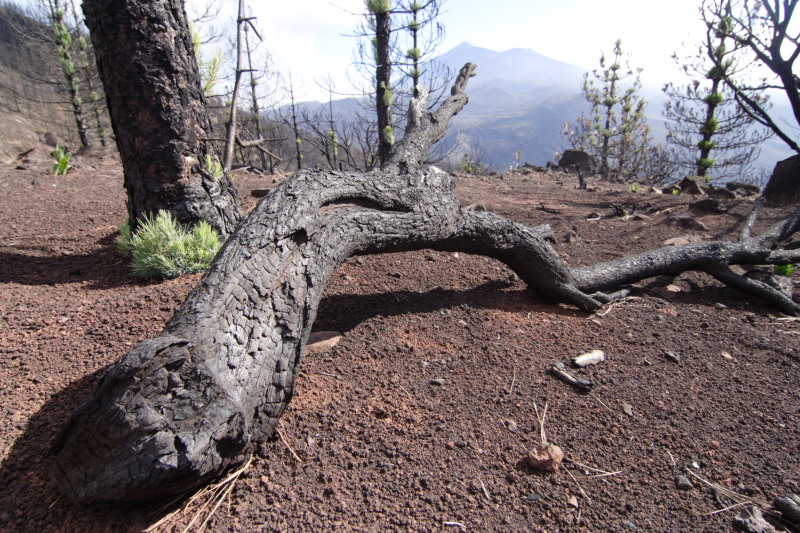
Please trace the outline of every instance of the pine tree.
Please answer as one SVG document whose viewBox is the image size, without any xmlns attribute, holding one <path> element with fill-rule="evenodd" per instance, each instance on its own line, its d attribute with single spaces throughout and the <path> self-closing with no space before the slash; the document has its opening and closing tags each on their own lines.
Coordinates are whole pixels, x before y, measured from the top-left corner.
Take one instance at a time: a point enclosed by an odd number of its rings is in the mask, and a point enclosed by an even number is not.
<svg viewBox="0 0 800 533">
<path fill-rule="evenodd" d="M 375 109 L 378 127 L 378 160 L 381 164 L 387 160 L 397 139 L 396 109 L 405 107 L 404 95 L 418 96 L 423 77 L 431 85 L 437 85 L 434 90 L 438 89 L 438 80 L 448 75 L 440 69 L 426 70 L 425 66 L 434 58 L 436 49 L 444 38 L 444 28 L 437 20 L 443 0 L 365 0 L 366 13 L 364 22 L 359 29 L 358 35 L 368 39 L 369 46 L 361 44 L 358 51 L 358 62 L 367 77 L 372 80 Z"/>
<path fill-rule="evenodd" d="M 600 68 L 584 76 L 581 92 L 590 105 L 589 113 L 577 118 L 577 127 L 573 128 L 569 123 L 565 125 L 564 138 L 574 148 L 586 151 L 598 160 L 599 172 L 608 179 L 630 181 L 643 177 L 646 173 L 651 138 L 645 115 L 646 102 L 639 94 L 641 84 L 639 76 L 642 69 L 632 69 L 626 59 L 624 66 L 621 40 L 616 40 L 612 61 L 608 64 L 604 52 L 600 59 Z"/>
<path fill-rule="evenodd" d="M 800 153 L 800 144 L 797 127 L 800 123 L 800 84 L 793 65 L 800 55 L 800 41 L 795 28 L 791 24 L 794 11 L 800 4 L 800 0 L 777 0 L 755 2 L 751 0 L 703 0 L 701 13 L 707 28 L 707 38 L 703 45 L 704 52 L 710 61 L 718 67 L 724 66 L 715 54 L 716 36 L 724 37 L 731 46 L 730 56 L 740 59 L 744 63 L 751 63 L 763 72 L 769 71 L 770 78 L 755 81 L 752 77 L 739 79 L 724 72 L 724 82 L 732 91 L 737 102 L 760 124 L 770 129 L 793 150 Z M 753 99 L 752 94 L 762 94 L 769 89 L 779 89 L 785 94 L 795 119 L 791 125 L 777 119 L 764 104 L 764 99 Z"/>
<path fill-rule="evenodd" d="M 61 67 L 66 83 L 78 134 L 82 146 L 89 146 L 91 142 L 83 110 L 83 100 L 81 96 L 81 85 L 80 74 L 74 58 L 76 54 L 76 41 L 73 37 L 73 31 L 68 27 L 67 20 L 66 6 L 58 0 L 53 0 L 48 2 L 49 13 L 54 35 L 54 42 L 57 48 L 60 59 Z M 85 42 L 82 36 L 77 42 Z"/>
<path fill-rule="evenodd" d="M 741 180 L 752 173 L 752 164 L 758 157 L 760 152 L 758 145 L 771 135 L 769 131 L 756 125 L 754 119 L 736 102 L 734 93 L 725 82 L 726 78 L 741 78 L 742 73 L 727 49 L 725 32 L 717 30 L 714 36 L 714 44 L 711 50 L 714 60 L 710 61 L 701 45 L 697 55 L 687 60 L 681 69 L 694 79 L 682 87 L 671 83 L 662 88 L 669 100 L 665 103 L 664 115 L 667 119 L 668 143 L 673 146 L 674 162 L 683 171 L 706 177 L 707 181 L 722 181 L 733 178 Z M 751 91 L 747 91 L 750 98 L 764 106 L 768 105 L 763 97 Z M 722 19 L 718 24 L 727 26 L 729 21 Z"/>
</svg>

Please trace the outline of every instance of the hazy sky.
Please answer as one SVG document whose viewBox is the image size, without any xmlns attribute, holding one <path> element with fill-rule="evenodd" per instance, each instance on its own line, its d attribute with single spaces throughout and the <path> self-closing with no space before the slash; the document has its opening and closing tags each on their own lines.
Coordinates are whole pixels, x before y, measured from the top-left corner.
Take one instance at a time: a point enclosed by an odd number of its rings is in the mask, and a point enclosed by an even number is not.
<svg viewBox="0 0 800 533">
<path fill-rule="evenodd" d="M 630 52 L 632 66 L 644 67 L 643 82 L 657 86 L 679 75 L 671 58 L 673 52 L 689 51 L 684 45 L 691 45 L 703 37 L 703 26 L 699 19 L 699 0 L 450 0 L 445 2 L 441 21 L 446 26 L 447 37 L 441 48 L 442 53 L 463 42 L 499 51 L 511 48 L 529 48 L 549 57 L 589 69 L 596 68 L 602 49 L 610 52 L 616 39 L 621 37 L 625 51 Z M 286 72 L 289 68 L 302 83 L 301 97 L 307 98 L 320 97 L 313 81 L 329 74 L 345 92 L 344 72 L 351 68 L 356 39 L 347 35 L 352 34 L 359 20 L 357 13 L 363 12 L 363 0 L 307 0 L 296 2 L 252 1 L 248 3 L 264 35 L 266 45 L 279 71 Z M 233 21 L 237 4 L 236 0 L 225 0 L 220 20 Z M 193 4 L 202 4 L 207 0 L 188 0 Z"/>
</svg>

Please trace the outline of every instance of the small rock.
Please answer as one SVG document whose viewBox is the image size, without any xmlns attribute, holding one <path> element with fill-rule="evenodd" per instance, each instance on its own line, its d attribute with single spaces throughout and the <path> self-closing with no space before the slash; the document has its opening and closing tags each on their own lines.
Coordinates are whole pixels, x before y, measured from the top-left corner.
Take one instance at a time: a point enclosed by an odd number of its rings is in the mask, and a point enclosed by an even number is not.
<svg viewBox="0 0 800 533">
<path fill-rule="evenodd" d="M 632 407 L 632 405 L 627 403 L 623 403 L 622 405 L 622 409 L 625 414 L 631 417 L 635 416 L 634 415 Z"/>
<path fill-rule="evenodd" d="M 564 238 L 564 242 L 567 243 L 572 243 L 576 242 L 580 240 L 578 233 L 572 230 L 569 230 L 566 234 Z"/>
<path fill-rule="evenodd" d="M 553 472 L 557 471 L 564 457 L 563 451 L 558 446 L 550 444 L 539 444 L 534 449 L 529 452 L 527 459 L 528 465 L 536 469 Z"/>
<path fill-rule="evenodd" d="M 733 521 L 734 526 L 747 533 L 776 533 L 776 530 L 764 518 L 759 508 L 755 506 L 751 506 L 742 510 L 740 514 Z"/>
<path fill-rule="evenodd" d="M 319 331 L 310 333 L 305 350 L 306 355 L 327 351 L 336 346 L 341 339 L 342 334 L 335 331 Z"/>
<path fill-rule="evenodd" d="M 707 198 L 690 204 L 689 208 L 699 211 L 703 211 L 721 214 L 728 212 L 728 207 L 721 203 L 720 200 L 713 198 Z"/>
<path fill-rule="evenodd" d="M 682 475 L 678 475 L 675 479 L 675 484 L 677 489 L 686 491 L 692 489 L 693 485 L 690 480 L 686 476 Z"/>
<path fill-rule="evenodd" d="M 638 531 L 638 528 L 633 522 L 629 521 L 624 521 L 620 523 L 623 527 L 631 531 Z"/>
<path fill-rule="evenodd" d="M 709 187 L 705 177 L 697 176 L 687 176 L 678 184 L 682 192 L 699 195 L 705 195 Z"/>
<path fill-rule="evenodd" d="M 430 262 L 435 262 L 437 261 L 437 257 L 435 255 L 431 254 L 426 254 L 424 259 Z"/>
<path fill-rule="evenodd" d="M 682 246 L 688 244 L 700 242 L 703 240 L 701 236 L 693 234 L 671 238 L 666 240 L 661 243 L 665 246 Z"/>
<path fill-rule="evenodd" d="M 579 507 L 579 503 L 576 497 L 574 496 L 570 496 L 567 502 L 570 506 L 575 508 L 578 509 Z"/>
<path fill-rule="evenodd" d="M 541 497 L 539 494 L 535 493 L 532 493 L 525 497 L 529 501 L 537 501 L 541 499 Z"/>
<path fill-rule="evenodd" d="M 678 224 L 685 229 L 689 229 L 701 231 L 708 231 L 708 229 L 703 223 L 688 215 L 674 214 L 666 221 L 670 224 Z"/>
<path fill-rule="evenodd" d="M 732 191 L 739 195 L 750 196 L 759 195 L 761 191 L 759 187 L 755 185 L 746 183 L 736 182 L 729 182 L 724 185 L 728 190 Z"/>
<path fill-rule="evenodd" d="M 435 386 L 443 386 L 445 383 L 443 379 L 434 378 L 429 381 L 429 384 Z"/>
<path fill-rule="evenodd" d="M 679 355 L 671 351 L 666 351 L 664 355 L 666 359 L 675 363 L 680 363 L 681 359 Z"/>
<path fill-rule="evenodd" d="M 68 321 L 69 323 L 70 318 L 65 316 L 62 316 L 57 319 L 57 323 L 61 325 L 65 325 Z"/>
<path fill-rule="evenodd" d="M 682 292 L 682 290 L 679 286 L 672 284 L 665 286 L 665 289 L 670 292 L 677 293 L 678 293 Z"/>
<path fill-rule="evenodd" d="M 316 441 L 313 437 L 309 435 L 309 436 L 306 437 L 306 442 L 309 447 L 314 445 Z"/>
<path fill-rule="evenodd" d="M 737 194 L 733 191 L 726 188 L 715 188 L 709 193 L 713 198 L 719 200 L 732 200 L 737 198 Z"/>
<path fill-rule="evenodd" d="M 516 422 L 514 420 L 510 419 L 505 419 L 503 420 L 502 421 L 503 425 L 510 431 L 515 434 L 518 430 L 518 426 Z"/>
<path fill-rule="evenodd" d="M 721 353 L 722 357 L 729 360 L 733 360 L 735 358 L 729 353 L 724 351 L 722 352 Z"/>
<path fill-rule="evenodd" d="M 468 326 L 467 322 L 463 320 L 458 320 L 457 323 L 459 326 L 466 327 Z"/>
<path fill-rule="evenodd" d="M 585 367 L 585 366 L 597 364 L 605 360 L 605 356 L 603 350 L 593 350 L 583 354 L 572 359 L 572 364 L 577 367 Z"/>
</svg>

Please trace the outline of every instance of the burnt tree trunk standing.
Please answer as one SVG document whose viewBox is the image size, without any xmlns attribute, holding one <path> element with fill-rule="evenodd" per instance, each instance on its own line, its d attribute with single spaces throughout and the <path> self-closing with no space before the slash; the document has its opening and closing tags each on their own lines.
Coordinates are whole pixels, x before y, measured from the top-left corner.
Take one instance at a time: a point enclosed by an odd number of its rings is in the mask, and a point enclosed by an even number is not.
<svg viewBox="0 0 800 533">
<path fill-rule="evenodd" d="M 392 68 L 391 57 L 391 12 L 387 2 L 385 10 L 378 9 L 373 13 L 375 24 L 375 40 L 374 49 L 376 65 L 375 96 L 378 130 L 378 163 L 383 167 L 387 162 L 393 149 L 394 139 L 392 112 L 393 95 L 391 85 L 391 72 Z"/>
<path fill-rule="evenodd" d="M 208 222 L 225 236 L 233 232 L 239 217 L 239 205 L 236 192 L 227 175 L 215 176 L 204 166 L 206 155 L 215 156 L 209 139 L 211 127 L 200 85 L 198 69 L 183 4 L 180 0 L 84 0 L 84 11 L 97 58 L 98 68 L 106 93 L 111 120 L 122 161 L 128 198 L 128 211 L 132 228 L 145 215 L 168 209 L 183 223 Z"/>
<path fill-rule="evenodd" d="M 510 266 L 534 292 L 587 309 L 597 308 L 610 297 L 593 291 L 618 289 L 625 284 L 654 275 L 697 269 L 710 272 L 725 282 L 764 297 L 796 314 L 800 307 L 759 282 L 746 281 L 726 268 L 733 263 L 797 261 L 797 252 L 774 251 L 778 243 L 800 228 L 800 209 L 756 238 L 748 235 L 756 214 L 749 218 L 738 243 L 721 241 L 653 251 L 590 267 L 571 270 L 548 244 L 549 227 L 530 228 L 491 213 L 466 211 L 459 205 L 451 176 L 422 163 L 431 145 L 443 136 L 450 120 L 468 101 L 464 88 L 475 67 L 468 64 L 461 71 L 450 96 L 435 113 L 428 111 L 425 94 L 411 103 L 408 131 L 380 172 L 362 173 L 300 171 L 262 200 L 225 244 L 210 268 L 159 337 L 141 342 L 111 368 L 88 398 L 75 410 L 55 444 L 53 474 L 61 492 L 76 501 L 143 499 L 176 494 L 199 486 L 231 464 L 242 460 L 255 444 L 272 433 L 292 397 L 300 361 L 321 298 L 334 271 L 351 255 L 404 251 L 428 248 L 492 256 Z"/>
</svg>

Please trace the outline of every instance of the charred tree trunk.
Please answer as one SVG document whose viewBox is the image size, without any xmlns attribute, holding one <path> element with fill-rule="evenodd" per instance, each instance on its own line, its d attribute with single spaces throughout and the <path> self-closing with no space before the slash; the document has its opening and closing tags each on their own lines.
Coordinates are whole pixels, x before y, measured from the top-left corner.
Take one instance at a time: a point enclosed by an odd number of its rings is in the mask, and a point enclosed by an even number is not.
<svg viewBox="0 0 800 533">
<path fill-rule="evenodd" d="M 609 297 L 592 291 L 615 289 L 640 278 L 699 267 L 725 281 L 727 265 L 740 261 L 794 260 L 773 248 L 800 226 L 800 210 L 754 239 L 745 230 L 739 243 L 721 242 L 659 250 L 601 265 L 570 270 L 548 243 L 549 227 L 530 228 L 491 213 L 466 211 L 459 205 L 451 176 L 422 163 L 431 145 L 443 136 L 450 118 L 466 104 L 465 86 L 475 67 L 468 64 L 462 69 L 450 96 L 435 113 L 428 111 L 425 100 L 414 101 L 409 113 L 409 128 L 382 171 L 367 173 L 301 170 L 266 197 L 231 236 L 203 278 L 159 337 L 141 342 L 110 369 L 93 393 L 75 410 L 56 443 L 53 473 L 61 492 L 76 501 L 144 499 L 175 494 L 197 487 L 246 455 L 254 444 L 272 433 L 292 397 L 301 358 L 322 296 L 335 270 L 352 255 L 414 250 L 423 248 L 474 253 L 494 257 L 511 267 L 535 292 L 587 309 L 596 309 Z M 773 295 L 759 287 L 753 291 L 768 298 Z"/>
<path fill-rule="evenodd" d="M 391 13 L 388 9 L 384 11 L 378 11 L 374 12 L 375 24 L 375 53 L 376 69 L 375 88 L 376 108 L 378 127 L 378 158 L 381 168 L 386 164 L 393 149 L 395 135 L 393 131 L 392 109 L 393 97 L 391 85 L 391 71 L 392 67 L 391 58 Z"/>
<path fill-rule="evenodd" d="M 232 233 L 239 219 L 239 204 L 235 189 L 227 175 L 215 176 L 204 167 L 205 156 L 214 156 L 209 139 L 211 127 L 200 85 L 198 69 L 183 4 L 177 0 L 84 0 L 84 11 L 94 47 L 100 76 L 104 85 L 111 120 L 123 164 L 131 229 L 144 215 L 163 210 L 172 211 L 180 222 L 189 223 L 206 220 L 224 236 Z"/>
</svg>

